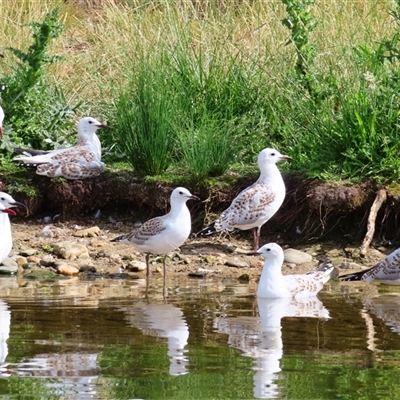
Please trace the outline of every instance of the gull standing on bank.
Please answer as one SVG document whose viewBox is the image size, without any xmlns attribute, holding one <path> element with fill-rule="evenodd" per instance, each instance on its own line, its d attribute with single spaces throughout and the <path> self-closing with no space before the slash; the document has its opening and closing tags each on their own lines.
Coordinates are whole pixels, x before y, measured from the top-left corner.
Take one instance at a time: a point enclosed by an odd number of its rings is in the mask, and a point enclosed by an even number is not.
<svg viewBox="0 0 400 400">
<path fill-rule="evenodd" d="M 96 133 L 98 129 L 108 128 L 108 126 L 101 123 L 93 117 L 83 117 L 78 124 L 78 140 L 76 145 L 71 147 L 58 149 L 42 154 L 32 156 L 29 151 L 25 151 L 23 155 L 18 155 L 12 160 L 21 162 L 23 166 L 36 168 L 36 174 L 47 176 L 51 178 L 58 177 L 62 177 L 72 180 L 90 178 L 98 175 L 104 170 L 105 165 L 101 160 L 101 143 Z"/>
<path fill-rule="evenodd" d="M 166 272 L 166 268 L 165 263 L 167 254 L 181 246 L 188 239 L 191 229 L 191 217 L 190 212 L 186 204 L 187 200 L 191 199 L 200 200 L 197 196 L 192 195 L 186 188 L 178 187 L 173 190 L 170 199 L 171 208 L 168 214 L 150 219 L 138 228 L 125 235 L 120 236 L 112 240 L 112 242 L 123 242 L 131 244 L 141 251 L 146 252 L 146 276 L 149 277 L 150 273 L 149 258 L 151 254 L 164 254 L 163 269 L 163 275 L 165 280 Z"/>
<path fill-rule="evenodd" d="M 257 291 L 257 296 L 263 298 L 298 298 L 314 296 L 322 289 L 324 285 L 329 279 L 334 268 L 330 263 L 319 270 L 315 271 L 311 271 L 306 274 L 286 275 L 282 275 L 282 267 L 284 260 L 284 253 L 282 248 L 276 243 L 268 243 L 255 252 L 249 253 L 249 255 L 261 255 L 265 260 Z"/>
<path fill-rule="evenodd" d="M 222 212 L 219 218 L 196 234 L 196 236 L 202 236 L 221 231 L 232 231 L 235 229 L 246 230 L 253 229 L 253 234 L 254 251 L 259 248 L 259 240 L 261 227 L 276 213 L 281 206 L 285 197 L 286 191 L 284 181 L 276 163 L 282 160 L 289 160 L 292 158 L 282 154 L 277 150 L 270 148 L 266 148 L 259 153 L 258 160 L 258 164 L 260 171 L 259 179 L 252 185 L 243 190 L 239 194 L 232 202 L 229 208 Z"/>
<path fill-rule="evenodd" d="M 400 247 L 390 254 L 384 259 L 379 262 L 372 267 L 368 269 L 362 271 L 339 276 L 339 279 L 343 281 L 363 281 L 367 283 L 374 281 L 390 285 L 400 285 Z"/>
<path fill-rule="evenodd" d="M 24 204 L 16 201 L 8 194 L 0 191 L 0 263 L 8 256 L 12 248 L 12 237 L 11 226 L 10 222 L 9 215 L 16 215 L 15 211 L 11 208 L 18 207 L 26 208 Z"/>
</svg>

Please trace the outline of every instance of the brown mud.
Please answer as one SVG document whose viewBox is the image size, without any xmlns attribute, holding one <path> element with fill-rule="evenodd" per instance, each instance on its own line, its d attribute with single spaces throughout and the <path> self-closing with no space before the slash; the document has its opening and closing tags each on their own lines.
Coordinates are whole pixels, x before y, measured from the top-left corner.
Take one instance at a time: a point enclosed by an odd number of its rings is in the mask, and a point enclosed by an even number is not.
<svg viewBox="0 0 400 400">
<path fill-rule="evenodd" d="M 144 256 L 130 245 L 109 242 L 112 238 L 130 231 L 136 223 L 167 212 L 169 208 L 169 196 L 174 186 L 160 183 L 148 183 L 124 173 L 107 173 L 95 178 L 79 181 L 52 180 L 33 174 L 29 175 L 29 184 L 35 188 L 37 195 L 30 197 L 7 189 L 7 177 L 0 178 L 0 190 L 8 192 L 27 205 L 27 215 L 13 218 L 14 255 L 27 248 L 36 250 L 36 257 L 24 273 L 36 268 L 43 269 L 41 263 L 54 244 L 64 241 L 76 241 L 88 247 L 91 261 L 82 263 L 92 266 L 94 271 L 103 275 L 126 272 L 134 276 L 144 277 L 144 271 L 134 274 L 130 268 L 130 260 L 144 261 Z M 378 211 L 374 222 L 375 230 L 372 243 L 366 257 L 361 257 L 359 249 L 366 232 L 369 213 L 379 187 L 372 182 L 353 185 L 320 182 L 304 179 L 296 175 L 285 175 L 287 195 L 281 210 L 262 228 L 260 244 L 275 241 L 285 247 L 294 247 L 313 256 L 312 262 L 298 265 L 284 265 L 284 273 L 303 273 L 313 268 L 326 256 L 332 258 L 340 273 L 371 266 L 391 252 L 400 239 L 398 221 L 399 202 L 398 197 L 388 191 L 386 200 Z M 208 276 L 237 277 L 249 275 L 251 282 L 257 279 L 261 271 L 263 260 L 245 255 L 246 251 L 252 250 L 252 233 L 236 231 L 230 235 L 217 234 L 199 239 L 192 237 L 168 261 L 168 274 L 186 275 L 204 270 Z M 232 186 L 224 185 L 217 187 L 187 187 L 201 198 L 200 202 L 190 201 L 188 205 L 193 215 L 193 232 L 197 231 L 227 207 L 235 196 L 244 188 L 256 180 L 255 177 L 238 178 Z M 78 229 L 99 226 L 98 236 L 77 238 L 73 235 Z M 157 275 L 162 271 L 162 257 L 152 256 L 152 269 Z M 51 237 L 44 237 L 40 234 L 47 225 L 53 233 Z M 81 270 L 82 262 L 66 261 Z M 248 264 L 244 266 L 235 266 L 235 262 Z"/>
</svg>

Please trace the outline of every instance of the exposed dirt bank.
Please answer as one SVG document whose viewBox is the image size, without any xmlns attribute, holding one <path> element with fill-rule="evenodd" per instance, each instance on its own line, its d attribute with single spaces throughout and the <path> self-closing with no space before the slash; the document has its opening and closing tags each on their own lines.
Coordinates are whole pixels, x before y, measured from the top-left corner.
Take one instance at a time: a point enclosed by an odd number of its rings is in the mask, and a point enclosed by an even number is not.
<svg viewBox="0 0 400 400">
<path fill-rule="evenodd" d="M 27 203 L 28 215 L 13 219 L 14 253 L 18 254 L 25 249 L 35 250 L 34 258 L 29 261 L 30 269 L 43 268 L 42 261 L 49 254 L 55 257 L 55 263 L 66 262 L 82 270 L 90 270 L 103 274 L 123 272 L 135 275 L 132 261 L 144 262 L 144 257 L 131 246 L 119 243 L 110 243 L 111 238 L 131 230 L 136 222 L 167 212 L 169 208 L 169 198 L 172 186 L 160 184 L 148 184 L 125 173 L 109 173 L 83 181 L 53 181 L 33 174 L 29 176 L 31 186 L 36 188 L 37 196 L 29 197 L 7 190 L 6 179 L 0 186 L 0 190 L 8 191 L 18 200 Z M 313 269 L 324 256 L 331 257 L 341 273 L 373 265 L 398 246 L 399 230 L 397 219 L 399 208 L 398 198 L 388 191 L 386 200 L 377 214 L 373 246 L 368 252 L 367 257 L 360 257 L 359 247 L 366 233 L 369 212 L 379 188 L 372 182 L 356 185 L 323 184 L 293 176 L 285 176 L 287 196 L 281 210 L 263 227 L 260 244 L 275 240 L 284 247 L 294 247 L 313 256 L 311 263 L 285 265 L 284 273 L 300 273 Z M 251 249 L 251 232 L 236 232 L 230 236 L 215 235 L 201 239 L 190 238 L 180 251 L 174 253 L 168 267 L 168 274 L 185 274 L 202 272 L 223 277 L 239 277 L 246 274 L 255 279 L 261 273 L 262 261 L 243 254 Z M 256 177 L 242 179 L 238 178 L 232 187 L 189 187 L 191 191 L 201 197 L 202 202 L 189 202 L 193 217 L 193 232 L 228 206 L 237 193 L 254 181 Z M 64 241 L 78 242 L 86 246 L 89 253 L 89 260 L 59 260 L 52 252 L 53 245 Z M 77 229 L 98 226 L 98 233 L 92 237 L 74 237 Z M 152 269 L 156 274 L 161 271 L 161 258 L 154 256 Z M 46 226 L 52 231 L 51 236 L 41 235 Z M 143 277 L 145 272 L 138 271 L 136 275 Z"/>
</svg>

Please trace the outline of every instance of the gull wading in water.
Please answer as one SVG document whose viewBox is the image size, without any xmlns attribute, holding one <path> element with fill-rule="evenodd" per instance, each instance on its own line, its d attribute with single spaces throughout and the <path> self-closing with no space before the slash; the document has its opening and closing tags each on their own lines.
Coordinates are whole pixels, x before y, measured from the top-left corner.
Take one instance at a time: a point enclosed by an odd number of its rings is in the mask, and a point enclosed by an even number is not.
<svg viewBox="0 0 400 400">
<path fill-rule="evenodd" d="M 241 191 L 228 208 L 221 214 L 219 218 L 196 234 L 196 236 L 202 236 L 221 231 L 232 231 L 235 229 L 246 230 L 253 229 L 253 234 L 254 250 L 257 250 L 259 246 L 259 239 L 261 227 L 276 213 L 281 206 L 285 197 L 286 191 L 284 181 L 276 163 L 282 160 L 290 160 L 291 156 L 283 155 L 276 150 L 271 148 L 266 148 L 259 153 L 258 160 L 258 164 L 260 171 L 260 175 L 257 181 L 252 185 Z"/>
<path fill-rule="evenodd" d="M 370 282 L 374 281 L 390 285 L 400 285 L 400 247 L 390 254 L 385 258 L 372 267 L 368 269 L 362 271 L 339 276 L 339 279 L 343 281 L 359 281 Z"/>
<path fill-rule="evenodd" d="M 15 211 L 11 208 L 18 207 L 26 208 L 24 204 L 16 201 L 8 194 L 0 191 L 0 263 L 8 256 L 12 248 L 12 237 L 11 226 L 10 222 L 9 215 L 16 215 Z"/>
<path fill-rule="evenodd" d="M 112 240 L 112 242 L 123 242 L 131 244 L 141 251 L 146 253 L 146 276 L 149 277 L 150 273 L 149 260 L 150 254 L 164 254 L 163 269 L 164 279 L 166 275 L 166 268 L 165 264 L 166 258 L 166 254 L 180 247 L 188 239 L 191 229 L 191 216 L 186 204 L 187 200 L 191 199 L 200 200 L 197 196 L 192 195 L 186 188 L 178 187 L 173 190 L 170 199 L 171 208 L 168 214 L 150 219 L 138 228 L 125 235 L 120 236 Z"/>
<path fill-rule="evenodd" d="M 257 291 L 257 296 L 263 298 L 298 298 L 314 296 L 322 289 L 324 284 L 329 280 L 334 267 L 330 264 L 322 266 L 321 270 L 311 271 L 307 274 L 287 275 L 282 275 L 282 267 L 284 259 L 284 253 L 282 247 L 275 243 L 270 243 L 263 246 L 258 250 L 248 255 L 259 255 L 263 256 L 265 260 Z"/>
<path fill-rule="evenodd" d="M 78 140 L 76 145 L 71 147 L 58 149 L 38 155 L 31 155 L 28 150 L 24 151 L 22 155 L 15 156 L 12 160 L 21 162 L 22 166 L 36 168 L 36 174 L 43 175 L 51 178 L 58 177 L 63 177 L 70 180 L 90 178 L 98 175 L 104 170 L 105 165 L 101 160 L 101 144 L 96 132 L 99 129 L 108 128 L 108 126 L 102 124 L 94 118 L 90 117 L 83 117 L 78 124 Z"/>
</svg>

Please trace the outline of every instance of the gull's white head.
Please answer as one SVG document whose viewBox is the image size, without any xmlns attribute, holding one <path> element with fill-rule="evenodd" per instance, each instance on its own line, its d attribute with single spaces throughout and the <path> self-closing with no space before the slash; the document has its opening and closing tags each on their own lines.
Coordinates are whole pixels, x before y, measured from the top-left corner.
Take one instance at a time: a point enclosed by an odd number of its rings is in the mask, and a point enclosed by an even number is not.
<svg viewBox="0 0 400 400">
<path fill-rule="evenodd" d="M 270 148 L 265 148 L 259 153 L 258 160 L 258 165 L 261 170 L 264 165 L 271 164 L 275 164 L 280 161 L 285 160 L 291 160 L 291 157 L 282 154 L 278 151 L 274 149 Z"/>
<path fill-rule="evenodd" d="M 183 187 L 177 187 L 172 191 L 170 199 L 171 200 L 171 204 L 174 203 L 185 203 L 188 199 L 201 200 L 196 196 L 191 194 L 189 190 Z"/>
<path fill-rule="evenodd" d="M 0 138 L 2 138 L 3 134 L 3 122 L 5 115 L 3 110 L 1 106 L 0 107 Z"/>
<path fill-rule="evenodd" d="M 101 123 L 96 119 L 91 117 L 83 117 L 78 123 L 78 134 L 83 136 L 88 135 L 94 134 L 99 129 L 109 128 L 108 127 L 108 126 Z"/>
<path fill-rule="evenodd" d="M 15 211 L 11 208 L 18 207 L 26 208 L 24 204 L 16 201 L 8 194 L 4 192 L 0 192 L 0 212 L 5 213 L 12 215 L 16 215 Z"/>
<path fill-rule="evenodd" d="M 284 253 L 282 247 L 276 243 L 268 243 L 259 248 L 258 250 L 249 254 L 256 255 L 261 255 L 266 261 L 273 260 L 277 260 L 283 263 L 284 257 Z"/>
</svg>

